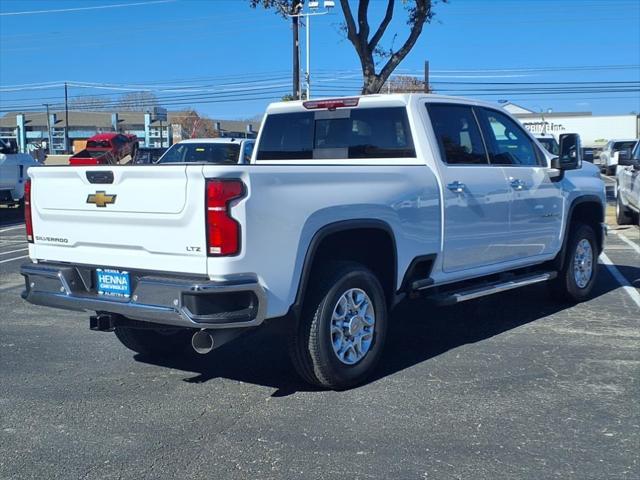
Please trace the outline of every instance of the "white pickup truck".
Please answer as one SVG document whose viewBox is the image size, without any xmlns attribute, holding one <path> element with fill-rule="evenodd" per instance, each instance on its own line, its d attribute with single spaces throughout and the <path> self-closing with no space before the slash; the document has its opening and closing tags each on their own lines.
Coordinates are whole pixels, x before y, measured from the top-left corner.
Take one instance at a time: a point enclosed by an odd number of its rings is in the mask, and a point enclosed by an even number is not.
<svg viewBox="0 0 640 480">
<path fill-rule="evenodd" d="M 9 206 L 14 206 L 19 205 L 23 202 L 24 196 L 24 186 L 27 179 L 27 172 L 30 167 L 40 164 L 30 155 L 16 152 L 11 150 L 5 143 L 0 140 L 0 205 Z"/>
<path fill-rule="evenodd" d="M 624 156 L 628 159 L 633 148 L 638 143 L 638 139 L 628 139 L 626 140 L 610 140 L 600 154 L 600 169 L 602 173 L 606 173 L 608 175 L 615 175 L 618 165 L 624 163 L 620 161 L 620 157 Z"/>
<path fill-rule="evenodd" d="M 625 165 L 621 166 L 617 169 L 616 180 L 616 210 L 617 224 L 622 225 L 635 224 L 640 226 L 640 142 L 637 142 L 629 160 Z"/>
<path fill-rule="evenodd" d="M 598 255 L 603 249 L 605 189 L 597 168 L 580 160 L 579 138 L 572 134 L 560 138 L 560 155 L 554 158 L 507 112 L 490 104 L 444 96 L 396 94 L 273 104 L 269 107 L 249 165 L 164 163 L 160 165 L 32 168 L 26 224 L 31 262 L 21 268 L 27 284 L 22 297 L 34 304 L 92 312 L 90 328 L 111 331 L 130 349 L 148 355 L 178 354 L 190 346 L 203 354 L 267 320 L 285 317 L 290 335 L 290 351 L 294 366 L 306 381 L 329 388 L 344 389 L 365 381 L 380 357 L 389 320 L 388 312 L 404 297 L 424 294 L 443 306 L 548 280 L 554 295 L 576 302 L 588 297 L 595 280 Z"/>
</svg>

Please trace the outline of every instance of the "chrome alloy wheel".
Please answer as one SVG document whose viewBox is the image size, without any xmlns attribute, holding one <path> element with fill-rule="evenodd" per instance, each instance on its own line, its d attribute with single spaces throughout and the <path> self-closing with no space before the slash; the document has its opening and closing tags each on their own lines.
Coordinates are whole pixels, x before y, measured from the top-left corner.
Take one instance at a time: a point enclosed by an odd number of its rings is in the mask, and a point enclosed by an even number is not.
<svg viewBox="0 0 640 480">
<path fill-rule="evenodd" d="M 355 364 L 364 358 L 368 352 L 372 344 L 375 326 L 375 313 L 371 299 L 362 289 L 353 288 L 346 291 L 339 299 L 334 308 L 331 320 L 330 331 L 333 350 L 339 360 L 343 363 L 349 365 Z"/>
<path fill-rule="evenodd" d="M 573 270 L 575 282 L 579 288 L 585 288 L 591 279 L 593 274 L 593 265 L 594 259 L 593 250 L 590 243 L 587 239 L 582 239 L 577 243 L 573 264 Z"/>
</svg>

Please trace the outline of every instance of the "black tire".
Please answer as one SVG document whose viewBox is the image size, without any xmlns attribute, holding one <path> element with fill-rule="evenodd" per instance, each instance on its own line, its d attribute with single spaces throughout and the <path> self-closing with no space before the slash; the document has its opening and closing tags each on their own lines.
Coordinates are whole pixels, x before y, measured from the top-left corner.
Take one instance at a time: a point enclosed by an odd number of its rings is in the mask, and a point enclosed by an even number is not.
<svg viewBox="0 0 640 480">
<path fill-rule="evenodd" d="M 596 280 L 598 264 L 598 250 L 595 232 L 591 226 L 584 224 L 577 223 L 571 225 L 565 253 L 564 265 L 558 273 L 557 278 L 550 283 L 551 292 L 554 298 L 560 301 L 575 303 L 581 302 L 589 298 Z M 592 254 L 590 261 L 591 269 L 591 275 L 587 282 L 582 286 L 578 284 L 574 273 L 574 269 L 576 262 L 576 253 L 578 246 L 584 240 L 589 242 Z"/>
<path fill-rule="evenodd" d="M 386 335 L 387 325 L 387 311 L 384 291 L 379 281 L 371 271 L 356 262 L 340 262 L 332 264 L 319 275 L 310 287 L 304 302 L 301 316 L 291 334 L 289 340 L 289 351 L 294 367 L 303 379 L 311 384 L 336 390 L 346 389 L 363 383 L 373 371 L 381 355 Z M 368 350 L 360 360 L 352 364 L 348 364 L 339 359 L 333 347 L 331 329 L 331 319 L 340 298 L 351 289 L 358 289 L 364 291 L 372 305 L 375 319 L 372 341 Z"/>
<path fill-rule="evenodd" d="M 610 176 L 611 176 L 615 175 L 616 171 L 616 167 L 614 166 L 610 166 L 606 168 L 606 174 Z"/>
<path fill-rule="evenodd" d="M 616 220 L 618 225 L 628 225 L 632 224 L 633 220 L 633 216 L 631 211 L 626 207 L 622 204 L 620 193 L 617 189 L 616 202 Z"/>
<path fill-rule="evenodd" d="M 186 352 L 191 344 L 192 331 L 188 329 L 170 329 L 164 330 L 142 329 L 123 327 L 117 327 L 115 330 L 115 335 L 125 347 L 137 353 L 150 356 L 156 356 L 160 355 L 169 356 L 178 355 Z"/>
</svg>

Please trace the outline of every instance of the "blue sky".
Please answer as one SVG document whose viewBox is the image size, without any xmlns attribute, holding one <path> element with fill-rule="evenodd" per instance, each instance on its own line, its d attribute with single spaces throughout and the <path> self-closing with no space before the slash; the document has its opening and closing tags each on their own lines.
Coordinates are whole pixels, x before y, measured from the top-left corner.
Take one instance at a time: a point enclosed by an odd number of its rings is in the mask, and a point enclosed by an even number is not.
<svg viewBox="0 0 640 480">
<path fill-rule="evenodd" d="M 247 0 L 0 0 L 0 109 L 15 105 L 27 110 L 42 103 L 55 103 L 63 100 L 62 81 L 98 84 L 95 88 L 70 87 L 70 96 L 88 95 L 115 96 L 140 88 L 155 90 L 173 110 L 189 106 L 215 118 L 247 118 L 262 113 L 267 103 L 291 91 L 291 24 L 270 11 L 250 9 Z M 430 60 L 431 80 L 436 92 L 459 93 L 469 88 L 472 96 L 493 101 L 508 100 L 536 110 L 587 111 L 604 114 L 640 112 L 640 3 L 636 0 L 452 0 L 447 4 L 437 4 L 435 21 L 426 26 L 415 47 L 396 72 L 420 76 L 426 59 Z M 312 19 L 311 66 L 314 93 L 325 96 L 356 94 L 361 81 L 359 64 L 355 51 L 340 31 L 342 12 L 338 6 L 330 14 Z M 402 3 L 398 2 L 395 17 L 383 40 L 384 46 L 398 46 L 408 34 Z M 530 82 L 525 88 L 571 88 L 574 93 L 554 94 L 519 91 L 523 86 L 468 85 L 442 82 Z M 371 0 L 370 21 L 380 20 L 387 2 Z M 55 85 L 40 88 L 15 86 L 49 82 Z M 634 82 L 630 83 L 566 84 L 561 82 Z M 490 94 L 489 88 L 500 88 L 508 92 Z M 304 69 L 304 46 L 302 42 L 301 64 Z M 635 87 L 635 92 L 613 91 Z M 574 91 L 588 86 L 590 93 Z"/>
</svg>

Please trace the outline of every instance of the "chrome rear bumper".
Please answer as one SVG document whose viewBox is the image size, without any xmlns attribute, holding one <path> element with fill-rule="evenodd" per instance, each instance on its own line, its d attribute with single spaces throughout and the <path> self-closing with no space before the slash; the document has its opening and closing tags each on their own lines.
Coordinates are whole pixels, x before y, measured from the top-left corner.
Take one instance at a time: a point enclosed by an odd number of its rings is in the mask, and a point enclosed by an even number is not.
<svg viewBox="0 0 640 480">
<path fill-rule="evenodd" d="M 254 275 L 236 275 L 217 282 L 200 278 L 178 277 L 170 274 L 138 272 L 132 272 L 132 290 L 129 299 L 96 294 L 92 281 L 94 268 L 82 266 L 41 263 L 28 263 L 21 266 L 21 273 L 25 278 L 26 287 L 21 297 L 33 304 L 78 311 L 107 312 L 124 316 L 131 319 L 188 328 L 232 328 L 257 326 L 264 321 L 266 313 L 266 293 Z"/>
</svg>

